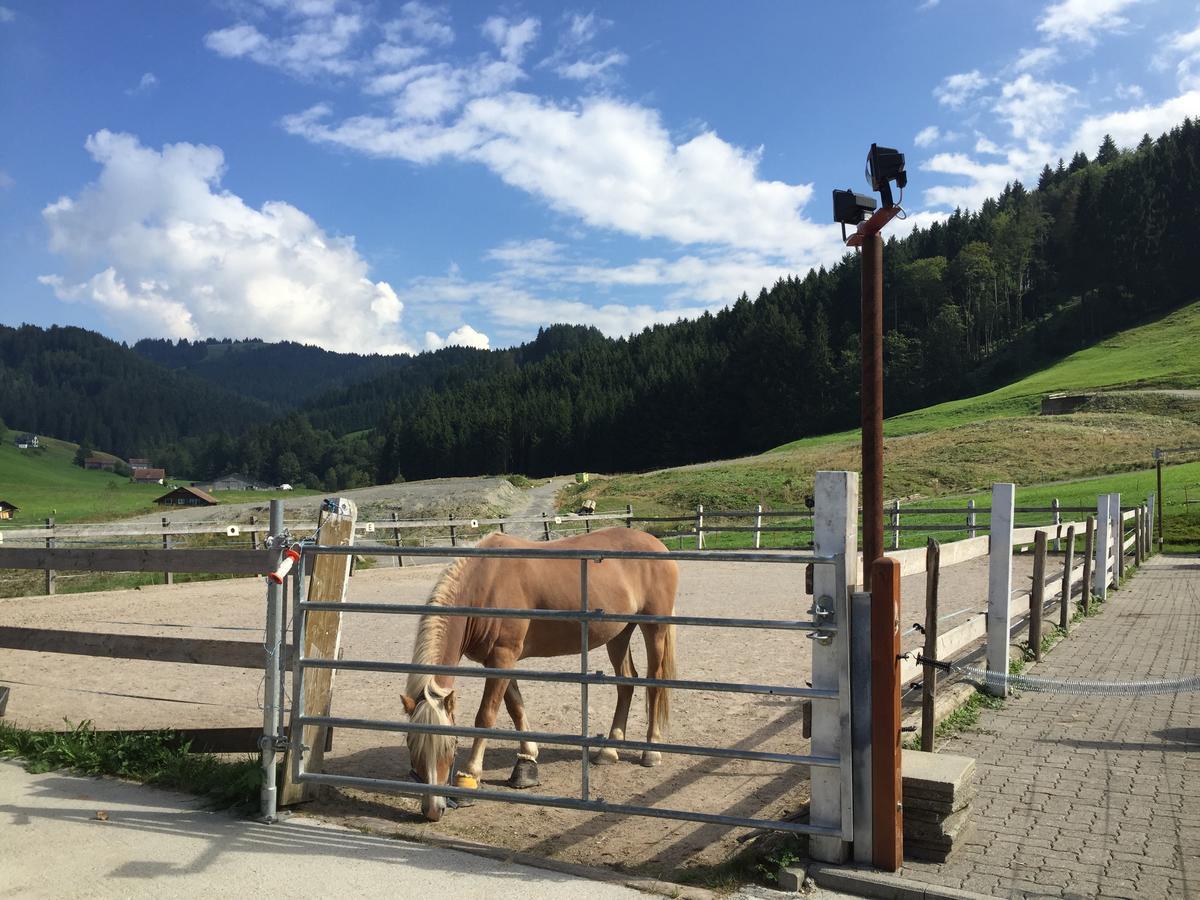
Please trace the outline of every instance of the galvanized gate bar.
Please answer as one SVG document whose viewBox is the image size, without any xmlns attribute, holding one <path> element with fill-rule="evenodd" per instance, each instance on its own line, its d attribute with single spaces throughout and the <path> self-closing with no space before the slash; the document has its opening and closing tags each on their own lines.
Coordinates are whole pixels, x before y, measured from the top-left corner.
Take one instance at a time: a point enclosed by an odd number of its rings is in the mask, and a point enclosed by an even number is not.
<svg viewBox="0 0 1200 900">
<path fill-rule="evenodd" d="M 474 557 L 510 559 L 584 559 L 600 561 L 610 559 L 713 561 L 768 563 L 833 563 L 833 557 L 812 553 L 801 553 L 786 551 L 739 552 L 735 551 L 646 551 L 624 550 L 554 549 L 538 547 L 523 548 L 437 547 L 410 547 L 400 548 L 379 544 L 357 544 L 353 546 L 328 546 L 307 544 L 303 548 L 305 555 L 425 556 L 443 559 L 450 557 Z"/>
<path fill-rule="evenodd" d="M 560 797 L 522 793 L 516 797 L 510 792 L 492 790 L 459 788 L 451 785 L 430 785 L 423 783 L 353 776 L 302 772 L 302 778 L 313 783 L 347 787 L 358 787 L 376 791 L 500 800 L 536 806 L 687 821 L 736 827 L 755 828 L 814 835 L 839 836 L 841 828 L 780 820 L 748 818 L 665 808 L 615 804 L 597 800 L 585 801 Z"/>
<path fill-rule="evenodd" d="M 405 733 L 422 733 L 443 734 L 467 738 L 483 737 L 509 741 L 527 741 L 565 746 L 579 746 L 639 751 L 653 750 L 682 755 L 700 755 L 721 758 L 820 767 L 836 767 L 840 765 L 839 757 L 798 754 L 643 741 L 549 732 L 536 732 L 468 726 L 448 726 L 389 720 L 381 720 L 327 716 L 303 716 L 297 721 L 309 725 Z"/>
<path fill-rule="evenodd" d="M 567 672 L 550 672 L 543 670 L 532 670 L 390 662 L 383 661 L 312 658 L 298 657 L 298 664 L 304 668 L 333 669 L 408 674 L 414 673 L 484 678 L 497 678 L 564 683 L 578 683 L 581 679 L 590 685 L 614 685 L 648 686 L 685 690 L 695 690 L 728 693 L 747 693 L 829 700 L 839 699 L 840 695 L 836 689 L 823 689 L 743 683 L 734 683 L 602 675 L 596 672 L 584 675 Z"/>
</svg>

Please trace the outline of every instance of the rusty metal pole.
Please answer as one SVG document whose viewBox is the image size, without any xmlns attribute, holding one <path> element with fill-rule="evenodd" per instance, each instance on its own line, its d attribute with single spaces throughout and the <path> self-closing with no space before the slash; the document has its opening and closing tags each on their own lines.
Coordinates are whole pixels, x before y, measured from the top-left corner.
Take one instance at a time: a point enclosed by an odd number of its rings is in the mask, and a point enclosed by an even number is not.
<svg viewBox="0 0 1200 900">
<path fill-rule="evenodd" d="M 862 365 L 861 398 L 862 431 L 861 436 L 863 528 L 863 590 L 870 590 L 872 563 L 884 555 L 883 490 L 883 272 L 883 239 L 878 233 L 863 237 L 861 248 L 861 347 Z"/>
<path fill-rule="evenodd" d="M 871 599 L 871 667 L 872 707 L 871 752 L 873 829 L 873 865 L 886 871 L 898 871 L 903 858 L 903 832 L 900 731 L 900 636 L 898 624 L 901 599 L 899 560 L 887 557 L 874 560 Z M 880 615 L 886 605 L 888 615 Z"/>
</svg>

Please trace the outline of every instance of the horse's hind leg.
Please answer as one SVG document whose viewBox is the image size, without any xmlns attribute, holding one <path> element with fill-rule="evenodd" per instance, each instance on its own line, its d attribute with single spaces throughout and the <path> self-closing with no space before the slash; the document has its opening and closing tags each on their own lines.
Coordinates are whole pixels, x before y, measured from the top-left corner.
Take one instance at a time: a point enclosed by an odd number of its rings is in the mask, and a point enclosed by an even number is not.
<svg viewBox="0 0 1200 900">
<path fill-rule="evenodd" d="M 606 645 L 616 675 L 624 677 L 637 677 L 637 673 L 629 647 L 635 625 L 631 623 Z M 617 704 L 609 734 L 611 740 L 624 740 L 629 710 L 634 691 L 634 685 L 618 685 L 617 690 Z M 593 753 L 592 760 L 596 765 L 615 763 L 620 759 L 616 748 L 601 748 Z"/>
<path fill-rule="evenodd" d="M 674 670 L 671 626 L 658 624 L 646 624 L 642 626 L 647 654 L 647 677 L 653 679 L 669 679 L 674 677 Z M 661 742 L 669 714 L 668 689 L 660 687 L 647 686 L 648 743 Z M 659 765 L 661 761 L 661 752 L 647 749 L 642 756 L 641 765 L 650 767 Z"/>
</svg>

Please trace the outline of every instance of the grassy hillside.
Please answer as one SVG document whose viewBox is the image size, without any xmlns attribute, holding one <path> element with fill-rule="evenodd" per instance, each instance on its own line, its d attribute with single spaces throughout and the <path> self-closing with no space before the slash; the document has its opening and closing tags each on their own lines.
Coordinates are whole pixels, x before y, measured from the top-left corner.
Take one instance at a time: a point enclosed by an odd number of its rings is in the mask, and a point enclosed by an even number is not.
<svg viewBox="0 0 1200 900">
<path fill-rule="evenodd" d="M 1200 397 L 1153 394 L 1112 394 L 1069 416 L 1037 416 L 1039 399 L 1047 392 L 1146 388 L 1196 388 L 1200 383 L 1200 304 L 1195 304 L 1150 324 L 1126 331 L 997 391 L 916 411 L 886 421 L 885 497 L 907 500 L 969 496 L 999 481 L 1052 487 L 1021 490 L 1022 503 L 1058 496 L 1064 503 L 1093 502 L 1097 491 L 1120 491 L 1146 499 L 1153 448 L 1200 444 Z M 618 509 L 631 502 L 636 512 L 647 515 L 692 509 L 700 502 L 708 509 L 748 508 L 760 502 L 770 508 L 796 507 L 811 490 L 813 473 L 819 469 L 860 469 L 857 431 L 796 441 L 756 457 L 641 474 L 594 478 L 587 486 L 571 486 L 562 496 L 563 509 L 575 508 L 583 497 L 596 498 L 599 509 Z M 1167 466 L 1167 512 L 1183 532 L 1200 542 L 1200 504 L 1183 507 L 1184 486 L 1200 498 L 1200 468 Z M 1074 482 L 1070 490 L 1056 483 Z"/>
<path fill-rule="evenodd" d="M 168 490 L 159 484 L 133 484 L 125 477 L 109 472 L 83 470 L 72 463 L 77 444 L 41 436 L 38 450 L 18 450 L 8 437 L 0 446 L 0 498 L 20 507 L 16 519 L 4 524 L 15 527 L 38 524 L 51 515 L 60 523 L 113 520 L 157 510 L 153 500 Z M 240 502 L 277 496 L 270 492 L 221 492 L 217 498 L 227 502 Z"/>
</svg>

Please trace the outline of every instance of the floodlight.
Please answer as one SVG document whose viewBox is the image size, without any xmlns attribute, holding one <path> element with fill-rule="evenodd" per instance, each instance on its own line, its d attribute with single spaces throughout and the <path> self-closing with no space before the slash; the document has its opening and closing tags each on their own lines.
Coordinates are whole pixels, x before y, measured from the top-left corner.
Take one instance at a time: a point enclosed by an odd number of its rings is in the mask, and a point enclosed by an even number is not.
<svg viewBox="0 0 1200 900">
<path fill-rule="evenodd" d="M 845 241 L 845 225 L 855 226 L 862 222 L 867 215 L 875 210 L 877 204 L 875 198 L 869 195 L 856 193 L 851 190 L 833 190 L 833 215 L 834 221 L 842 225 L 843 241 Z"/>
<path fill-rule="evenodd" d="M 904 154 L 893 148 L 881 147 L 872 143 L 866 162 L 866 177 L 873 190 L 880 192 L 884 208 L 895 206 L 891 191 L 890 182 L 894 180 L 898 188 L 903 189 L 907 183 Z"/>
</svg>

